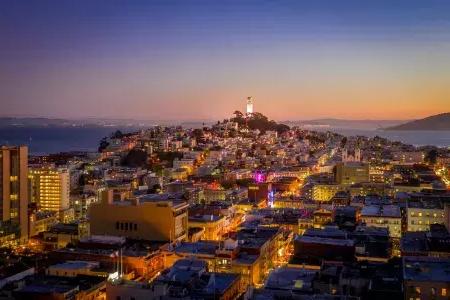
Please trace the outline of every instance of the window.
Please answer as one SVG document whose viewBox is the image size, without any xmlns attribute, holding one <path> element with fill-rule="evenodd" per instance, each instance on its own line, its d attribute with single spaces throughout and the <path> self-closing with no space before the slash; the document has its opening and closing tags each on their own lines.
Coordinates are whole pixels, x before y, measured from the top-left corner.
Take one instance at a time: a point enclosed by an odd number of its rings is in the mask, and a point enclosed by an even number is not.
<svg viewBox="0 0 450 300">
<path fill-rule="evenodd" d="M 431 295 L 435 296 L 436 294 L 436 290 L 433 286 L 431 289 Z"/>
<path fill-rule="evenodd" d="M 417 294 L 421 294 L 421 288 L 419 287 L 415 287 L 415 291 Z"/>
<path fill-rule="evenodd" d="M 120 226 L 120 223 L 118 222 L 116 222 L 116 230 L 119 230 Z"/>
<path fill-rule="evenodd" d="M 134 230 L 137 231 L 137 224 L 134 224 Z"/>
<path fill-rule="evenodd" d="M 447 289 L 446 288 L 442 288 L 441 292 L 441 296 L 447 296 Z"/>
</svg>

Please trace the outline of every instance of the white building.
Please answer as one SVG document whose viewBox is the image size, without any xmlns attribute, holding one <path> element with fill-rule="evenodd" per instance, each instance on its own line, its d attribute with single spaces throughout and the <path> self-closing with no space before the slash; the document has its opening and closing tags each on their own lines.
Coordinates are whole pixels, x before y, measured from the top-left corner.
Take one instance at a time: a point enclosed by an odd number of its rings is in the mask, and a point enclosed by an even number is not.
<svg viewBox="0 0 450 300">
<path fill-rule="evenodd" d="M 362 208 L 361 214 L 361 219 L 367 226 L 388 228 L 392 238 L 401 238 L 401 216 L 400 207 L 393 205 L 381 205 L 383 206 L 375 205 L 367 205 Z"/>
<path fill-rule="evenodd" d="M 429 231 L 431 224 L 446 224 L 445 211 L 443 205 L 439 202 L 430 202 L 432 201 L 424 202 L 413 202 L 409 201 L 407 208 L 407 231 Z"/>
</svg>

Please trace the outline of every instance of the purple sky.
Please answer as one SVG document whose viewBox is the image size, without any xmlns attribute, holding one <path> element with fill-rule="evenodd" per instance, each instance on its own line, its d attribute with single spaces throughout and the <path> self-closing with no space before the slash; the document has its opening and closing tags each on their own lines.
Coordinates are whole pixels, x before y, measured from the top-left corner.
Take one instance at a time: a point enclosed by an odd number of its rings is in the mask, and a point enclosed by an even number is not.
<svg viewBox="0 0 450 300">
<path fill-rule="evenodd" d="M 227 117 L 236 109 L 244 110 L 246 96 L 255 98 L 255 109 L 275 119 L 310 119 L 322 117 L 388 119 L 411 119 L 450 110 L 450 1 L 334 1 L 120 1 L 70 1 L 56 0 L 25 1 L 3 0 L 0 5 L 0 115 L 21 115 L 77 118 L 84 117 L 111 117 L 153 119 L 213 119 Z"/>
</svg>

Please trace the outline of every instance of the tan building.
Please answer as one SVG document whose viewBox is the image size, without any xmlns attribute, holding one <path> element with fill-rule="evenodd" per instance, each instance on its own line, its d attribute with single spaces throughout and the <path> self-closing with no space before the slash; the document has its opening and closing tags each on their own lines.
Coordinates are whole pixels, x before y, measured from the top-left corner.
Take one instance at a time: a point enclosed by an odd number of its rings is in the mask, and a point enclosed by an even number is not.
<svg viewBox="0 0 450 300">
<path fill-rule="evenodd" d="M 369 165 L 367 164 L 356 162 L 352 162 L 348 163 L 340 163 L 336 165 L 335 170 L 335 181 L 339 184 L 347 184 L 351 185 L 352 184 L 366 182 L 370 182 Z"/>
<path fill-rule="evenodd" d="M 220 240 L 225 232 L 227 220 L 224 216 L 212 215 L 204 215 L 200 216 L 190 216 L 188 221 L 188 225 L 189 229 L 194 228 L 199 228 L 203 229 L 203 233 L 200 239 L 209 240 Z"/>
<path fill-rule="evenodd" d="M 188 217 L 187 212 L 188 204 L 184 200 L 172 199 L 170 194 L 149 194 L 131 200 L 113 201 L 112 191 L 105 190 L 102 195 L 100 203 L 93 203 L 90 207 L 90 230 L 93 235 L 108 235 L 155 241 L 170 241 L 183 240 L 187 239 L 187 235 Z"/>
<path fill-rule="evenodd" d="M 0 221 L 3 223 L 14 226 L 19 226 L 18 233 L 22 242 L 28 238 L 28 204 L 29 200 L 28 191 L 28 148 L 25 146 L 12 147 L 6 146 L 2 146 L 0 149 Z"/>
<path fill-rule="evenodd" d="M 48 211 L 40 211 L 30 214 L 29 225 L 29 236 L 32 237 L 37 235 L 42 232 L 48 231 L 52 226 L 58 223 L 58 219 L 57 214 L 56 212 Z"/>
<path fill-rule="evenodd" d="M 31 202 L 36 202 L 40 211 L 54 211 L 59 212 L 69 208 L 70 194 L 70 177 L 68 169 L 44 167 L 42 168 L 30 168 L 29 175 L 31 186 Z"/>
</svg>

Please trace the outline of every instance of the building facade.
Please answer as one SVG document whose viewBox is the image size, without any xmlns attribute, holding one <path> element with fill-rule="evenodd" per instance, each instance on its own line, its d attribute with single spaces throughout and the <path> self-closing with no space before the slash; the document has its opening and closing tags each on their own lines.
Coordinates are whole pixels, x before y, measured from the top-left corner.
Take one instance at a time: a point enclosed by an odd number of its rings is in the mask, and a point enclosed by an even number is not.
<svg viewBox="0 0 450 300">
<path fill-rule="evenodd" d="M 5 226 L 12 227 L 18 226 L 18 232 L 21 240 L 27 239 L 28 235 L 28 204 L 29 200 L 28 189 L 28 148 L 24 146 L 13 147 L 3 146 L 0 149 L 0 220 L 2 224 L 1 228 Z"/>
<path fill-rule="evenodd" d="M 68 169 L 44 167 L 42 168 L 30 168 L 29 175 L 31 186 L 31 202 L 36 202 L 40 211 L 54 211 L 58 212 L 69 209 L 70 203 L 70 177 Z"/>
<path fill-rule="evenodd" d="M 186 240 L 188 231 L 188 215 L 187 213 L 188 203 L 183 200 L 168 199 L 156 194 L 150 194 L 131 200 L 113 201 L 111 192 L 106 190 L 100 202 L 92 204 L 89 209 L 91 222 L 90 227 L 92 235 L 106 235 L 119 236 L 136 239 L 140 239 L 154 241 L 169 241 Z"/>
</svg>

